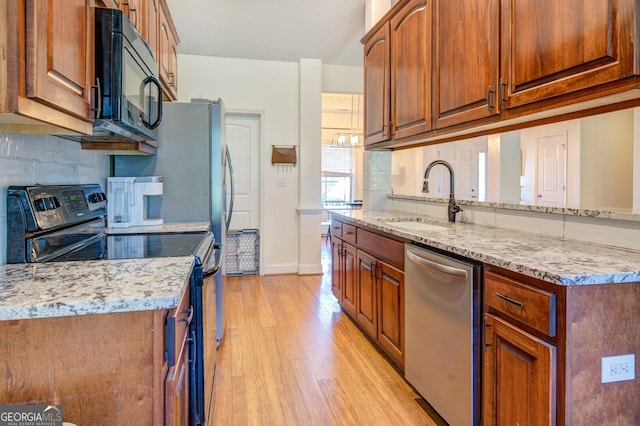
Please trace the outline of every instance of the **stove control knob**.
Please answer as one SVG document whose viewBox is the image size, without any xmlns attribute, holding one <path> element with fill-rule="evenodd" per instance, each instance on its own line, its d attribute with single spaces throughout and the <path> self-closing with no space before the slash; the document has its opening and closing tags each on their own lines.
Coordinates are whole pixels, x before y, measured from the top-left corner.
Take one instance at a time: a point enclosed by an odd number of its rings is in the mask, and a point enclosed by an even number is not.
<svg viewBox="0 0 640 426">
<path fill-rule="evenodd" d="M 106 195 L 102 192 L 96 192 L 98 193 L 93 193 L 88 196 L 88 199 L 90 203 L 98 203 L 106 200 Z"/>
<path fill-rule="evenodd" d="M 34 202 L 34 206 L 37 212 L 38 211 L 45 211 L 46 209 L 45 203 L 44 200 L 46 199 L 42 198 L 40 199 L 36 199 Z"/>
<path fill-rule="evenodd" d="M 52 210 L 60 207 L 60 203 L 57 197 L 46 197 L 35 200 L 34 205 L 37 211 L 43 211 Z"/>
</svg>

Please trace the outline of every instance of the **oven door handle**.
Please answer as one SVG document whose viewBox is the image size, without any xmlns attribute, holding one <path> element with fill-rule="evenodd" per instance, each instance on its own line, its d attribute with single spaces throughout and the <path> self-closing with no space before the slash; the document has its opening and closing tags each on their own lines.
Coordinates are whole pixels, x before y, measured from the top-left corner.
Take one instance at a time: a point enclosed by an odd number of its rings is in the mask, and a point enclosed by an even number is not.
<svg viewBox="0 0 640 426">
<path fill-rule="evenodd" d="M 222 260 L 222 245 L 219 243 L 213 243 L 213 249 L 214 253 L 211 255 L 215 257 L 215 262 L 212 268 L 204 269 L 203 274 L 205 278 L 211 276 L 215 275 L 220 269 L 221 264 Z M 205 263 L 208 264 L 209 262 Z"/>
</svg>

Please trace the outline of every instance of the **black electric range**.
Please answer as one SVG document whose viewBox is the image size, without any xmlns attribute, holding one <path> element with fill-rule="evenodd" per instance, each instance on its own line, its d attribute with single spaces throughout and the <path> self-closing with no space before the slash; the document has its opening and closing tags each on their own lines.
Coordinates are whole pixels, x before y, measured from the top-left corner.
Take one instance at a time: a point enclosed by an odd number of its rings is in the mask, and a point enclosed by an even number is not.
<svg viewBox="0 0 640 426">
<path fill-rule="evenodd" d="M 194 266 L 190 279 L 190 296 L 193 315 L 190 325 L 190 361 L 193 365 L 189 370 L 189 411 L 190 425 L 204 425 L 204 345 L 209 343 L 204 341 L 202 288 L 204 284 L 204 277 L 218 272 L 220 261 L 220 248 L 211 232 L 163 233 L 109 233 L 105 227 L 107 208 L 106 195 L 98 184 L 81 185 L 54 185 L 10 186 L 7 192 L 7 263 L 32 263 L 110 259 L 132 259 L 154 257 L 194 256 Z"/>
</svg>

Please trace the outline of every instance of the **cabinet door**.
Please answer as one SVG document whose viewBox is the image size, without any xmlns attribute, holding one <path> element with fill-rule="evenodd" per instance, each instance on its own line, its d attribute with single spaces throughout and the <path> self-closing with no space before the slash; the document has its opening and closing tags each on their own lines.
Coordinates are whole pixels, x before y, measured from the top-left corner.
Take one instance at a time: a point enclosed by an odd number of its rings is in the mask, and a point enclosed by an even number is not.
<svg viewBox="0 0 640 426">
<path fill-rule="evenodd" d="M 498 113 L 497 107 L 498 61 L 499 56 L 498 45 L 499 0 L 436 0 L 434 11 L 434 66 L 433 109 L 436 128 L 442 128 L 490 116 Z"/>
<path fill-rule="evenodd" d="M 364 126 L 365 146 L 375 143 L 389 140 L 391 136 L 389 126 L 390 115 L 389 60 L 389 24 L 387 23 L 376 32 L 364 46 Z"/>
<path fill-rule="evenodd" d="M 189 370 L 188 351 L 189 345 L 185 342 L 176 360 L 176 364 L 170 368 L 167 377 L 165 384 L 165 425 L 178 426 L 189 425 Z"/>
<path fill-rule="evenodd" d="M 356 320 L 373 338 L 377 339 L 377 306 L 376 279 L 375 275 L 376 269 L 376 259 L 364 252 L 357 250 L 357 305 Z"/>
<path fill-rule="evenodd" d="M 331 285 L 332 293 L 342 305 L 342 290 L 343 286 L 342 283 L 344 272 L 342 246 L 342 241 L 334 237 L 331 238 L 332 254 L 331 264 L 332 270 Z"/>
<path fill-rule="evenodd" d="M 134 25 L 140 34 L 143 34 L 143 29 L 145 21 L 143 6 L 144 0 L 123 0 L 120 4 L 120 8 L 123 12 L 129 19 Z"/>
<path fill-rule="evenodd" d="M 394 139 L 420 134 L 431 129 L 431 0 L 412 0 L 390 20 L 391 60 L 390 76 L 391 80 L 391 134 Z"/>
<path fill-rule="evenodd" d="M 344 277 L 343 282 L 342 304 L 343 308 L 353 316 L 356 316 L 356 302 L 357 298 L 356 289 L 356 248 L 348 244 L 343 244 Z"/>
<path fill-rule="evenodd" d="M 147 42 L 157 62 L 159 61 L 158 42 L 158 30 L 159 8 L 160 8 L 159 1 L 161 0 L 147 0 L 146 5 L 146 10 L 144 24 L 143 36 Z"/>
<path fill-rule="evenodd" d="M 94 15 L 91 0 L 39 1 L 26 1 L 26 50 L 25 79 L 26 97 L 84 120 L 90 121 L 90 107 L 91 87 L 94 71 L 93 59 L 94 23 Z"/>
<path fill-rule="evenodd" d="M 177 100 L 177 56 L 176 43 L 168 13 L 163 7 L 160 7 L 159 14 L 159 26 L 158 30 L 159 34 L 159 72 L 160 80 L 163 86 L 163 94 L 170 100 Z"/>
<path fill-rule="evenodd" d="M 379 262 L 376 273 L 377 279 L 378 309 L 378 341 L 380 345 L 396 362 L 400 367 L 404 367 L 404 272 L 390 266 L 383 262 Z"/>
<path fill-rule="evenodd" d="M 555 424 L 556 390 L 556 348 L 541 340 L 490 314 L 485 314 L 485 338 L 486 348 L 484 357 L 485 361 L 483 382 L 484 386 L 484 425 L 518 425 L 538 426 Z"/>
<path fill-rule="evenodd" d="M 502 0 L 501 81 L 501 102 L 508 108 L 595 86 L 634 74 L 634 0 L 538 0 L 534 2 L 526 0 Z"/>
</svg>

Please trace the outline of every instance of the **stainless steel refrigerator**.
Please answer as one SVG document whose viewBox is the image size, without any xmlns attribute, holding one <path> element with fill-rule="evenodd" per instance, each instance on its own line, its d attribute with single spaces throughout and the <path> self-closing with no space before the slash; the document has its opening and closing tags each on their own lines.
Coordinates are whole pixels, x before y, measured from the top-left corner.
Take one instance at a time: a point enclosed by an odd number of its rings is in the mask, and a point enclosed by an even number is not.
<svg viewBox="0 0 640 426">
<path fill-rule="evenodd" d="M 167 102 L 163 104 L 163 115 L 159 131 L 159 147 L 155 156 L 132 156 L 120 155 L 114 157 L 114 176 L 162 176 L 164 180 L 164 191 L 162 197 L 149 197 L 149 204 L 147 208 L 152 217 L 162 217 L 165 222 L 198 222 L 209 221 L 216 240 L 219 244 L 224 245 L 227 229 L 230 222 L 233 209 L 233 172 L 230 155 L 225 142 L 225 108 L 222 100 L 212 100 L 195 99 L 188 103 Z M 224 297 L 223 273 L 215 274 L 216 285 L 216 344 L 218 347 L 224 335 L 223 306 Z M 218 252 L 224 257 L 224 248 Z"/>
</svg>

